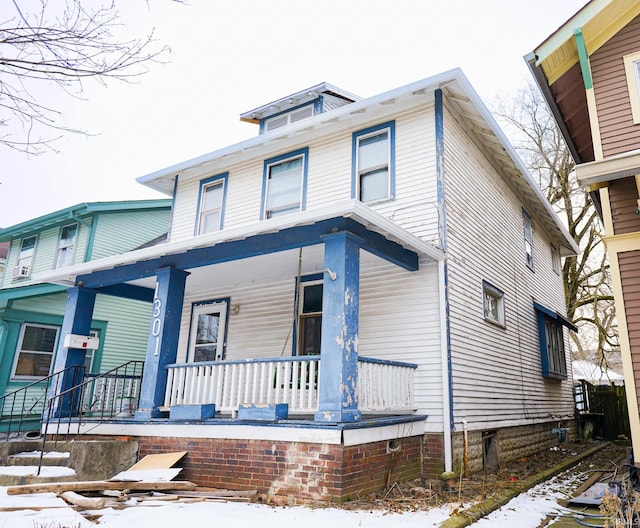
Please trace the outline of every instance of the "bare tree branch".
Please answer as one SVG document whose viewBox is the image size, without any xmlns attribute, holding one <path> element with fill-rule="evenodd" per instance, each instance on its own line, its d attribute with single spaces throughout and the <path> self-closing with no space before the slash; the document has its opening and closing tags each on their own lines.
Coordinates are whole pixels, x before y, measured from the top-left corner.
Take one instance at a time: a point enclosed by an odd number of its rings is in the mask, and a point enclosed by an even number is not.
<svg viewBox="0 0 640 528">
<path fill-rule="evenodd" d="M 36 12 L 28 12 L 20 0 L 10 0 L 3 11 L 10 17 L 0 22 L 0 144 L 30 154 L 38 154 L 52 148 L 52 144 L 65 133 L 84 133 L 64 124 L 59 110 L 40 101 L 37 91 L 56 86 L 72 97 L 81 98 L 84 92 L 83 82 L 90 78 L 105 86 L 110 79 L 130 82 L 147 72 L 149 64 L 160 61 L 170 49 L 166 46 L 158 46 L 152 32 L 141 38 L 121 37 L 122 24 L 114 0 L 109 3 L 92 3 L 95 7 L 87 7 L 88 3 L 81 0 L 39 0 Z"/>
<path fill-rule="evenodd" d="M 598 217 L 589 195 L 578 183 L 574 171 L 574 163 L 554 120 L 539 92 L 532 84 L 518 92 L 517 98 L 501 102 L 497 109 L 498 118 L 504 122 L 518 152 L 550 202 L 582 250 L 581 254 L 565 258 L 562 271 L 563 275 L 568 316 L 580 329 L 580 334 L 572 334 L 574 357 L 583 359 L 587 358 L 606 364 L 611 356 L 619 353 L 618 336 L 610 281 L 608 260 Z"/>
</svg>

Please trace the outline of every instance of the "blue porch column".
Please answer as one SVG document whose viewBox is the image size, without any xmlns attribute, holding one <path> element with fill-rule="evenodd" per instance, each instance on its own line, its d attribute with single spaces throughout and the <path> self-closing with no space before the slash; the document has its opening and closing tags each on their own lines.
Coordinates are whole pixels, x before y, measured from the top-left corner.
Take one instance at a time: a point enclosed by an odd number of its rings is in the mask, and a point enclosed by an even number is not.
<svg viewBox="0 0 640 528">
<path fill-rule="evenodd" d="M 318 410 L 315 415 L 315 421 L 339 423 L 360 421 L 361 416 L 356 399 L 358 356 L 357 350 L 358 336 L 359 298 L 359 252 L 362 240 L 347 231 L 324 236 L 324 266 L 320 378 Z"/>
<path fill-rule="evenodd" d="M 60 333 L 56 357 L 53 372 L 58 372 L 67 368 L 71 368 L 60 377 L 54 380 L 50 387 L 50 397 L 70 389 L 83 381 L 83 369 L 86 353 L 85 349 L 68 348 L 64 346 L 65 336 L 69 334 L 74 334 L 88 336 L 90 332 L 96 296 L 96 291 L 87 288 L 73 287 L 68 290 L 68 294 L 63 323 Z M 67 397 L 63 397 L 54 403 L 54 416 L 72 416 L 77 414 L 78 396 L 72 393 Z"/>
<path fill-rule="evenodd" d="M 135 420 L 146 420 L 160 416 L 159 406 L 163 406 L 167 380 L 167 374 L 166 365 L 174 363 L 176 358 L 186 278 L 190 273 L 174 268 L 166 268 L 158 271 L 156 286 L 152 308 L 152 316 L 147 345 L 147 349 L 139 405 L 135 415 Z"/>
</svg>

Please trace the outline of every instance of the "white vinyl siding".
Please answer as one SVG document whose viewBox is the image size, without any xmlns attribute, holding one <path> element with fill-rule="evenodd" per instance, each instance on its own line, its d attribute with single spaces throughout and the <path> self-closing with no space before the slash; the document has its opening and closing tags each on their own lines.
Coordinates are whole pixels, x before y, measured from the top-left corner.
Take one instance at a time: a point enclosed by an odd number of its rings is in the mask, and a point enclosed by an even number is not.
<svg viewBox="0 0 640 528">
<path fill-rule="evenodd" d="M 531 273 L 523 256 L 522 203 L 482 155 L 477 147 L 466 138 L 450 114 L 445 113 L 445 144 L 447 204 L 448 271 L 454 399 L 454 422 L 467 421 L 468 427 L 475 430 L 527 424 L 534 420 L 545 421 L 553 414 L 561 416 L 572 415 L 571 383 L 548 383 L 542 378 L 536 317 L 531 298 L 564 313 L 564 295 L 560 277 L 553 272 L 550 260 L 538 259 L 535 273 Z M 486 323 L 482 316 L 482 279 L 500 286 L 506 297 L 506 330 Z M 534 247 L 548 247 L 550 241 L 543 238 L 542 230 L 534 229 Z"/>
<path fill-rule="evenodd" d="M 394 220 L 411 232 L 433 243 L 437 242 L 437 222 L 438 214 L 436 192 L 435 141 L 433 108 L 429 106 L 404 114 L 395 115 L 396 155 L 396 185 L 395 200 L 372 204 L 372 209 Z M 311 144 L 305 143 L 280 151 L 269 153 L 268 158 L 279 156 L 309 145 L 306 202 L 306 211 L 340 201 L 351 200 L 352 129 L 347 129 L 332 136 L 314 139 Z M 210 175 L 228 171 L 227 193 L 225 202 L 224 229 L 260 222 L 260 214 L 264 158 L 256 158 L 232 166 L 219 164 L 212 169 Z M 198 203 L 199 182 L 208 175 L 200 174 L 192 178 L 179 180 L 171 231 L 171 241 L 192 239 Z M 363 129 L 388 121 L 388 117 L 361 124 L 357 129 Z"/>
</svg>

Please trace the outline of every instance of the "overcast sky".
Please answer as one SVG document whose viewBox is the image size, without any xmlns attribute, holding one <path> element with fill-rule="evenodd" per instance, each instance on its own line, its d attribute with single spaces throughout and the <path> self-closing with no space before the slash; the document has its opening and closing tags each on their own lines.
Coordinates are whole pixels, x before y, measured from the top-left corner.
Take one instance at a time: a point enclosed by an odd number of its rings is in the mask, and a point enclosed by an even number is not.
<svg viewBox="0 0 640 528">
<path fill-rule="evenodd" d="M 157 39 L 171 47 L 167 64 L 156 64 L 135 84 L 110 83 L 106 88 L 91 82 L 85 84 L 84 100 L 75 100 L 52 89 L 42 96 L 62 110 L 66 125 L 89 131 L 89 136 L 68 136 L 54 144 L 60 152 L 31 157 L 0 146 L 0 227 L 5 227 L 79 203 L 165 197 L 138 184 L 135 178 L 256 135 L 258 126 L 239 122 L 240 113 L 324 81 L 364 98 L 459 66 L 485 101 L 511 94 L 531 78 L 523 58 L 585 4 L 585 0 L 378 0 L 326 0 L 320 3 L 303 0 L 189 0 L 187 5 L 165 0 L 122 0 L 116 2 L 128 32 L 143 34 L 154 27 Z M 0 3 L 0 22 L 14 16 L 12 1 Z"/>
</svg>

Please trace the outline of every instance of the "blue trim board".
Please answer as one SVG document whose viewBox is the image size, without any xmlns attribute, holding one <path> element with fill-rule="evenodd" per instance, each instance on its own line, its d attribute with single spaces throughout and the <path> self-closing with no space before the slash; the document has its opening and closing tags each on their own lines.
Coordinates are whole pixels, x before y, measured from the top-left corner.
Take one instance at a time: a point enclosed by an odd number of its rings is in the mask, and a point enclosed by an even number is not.
<svg viewBox="0 0 640 528">
<path fill-rule="evenodd" d="M 171 240 L 171 229 L 173 225 L 174 218 L 175 212 L 175 206 L 178 187 L 179 181 L 179 176 L 180 175 L 176 174 L 174 180 L 174 185 L 173 185 L 171 202 L 170 217 L 168 231 L 167 236 L 167 240 Z"/>
<path fill-rule="evenodd" d="M 395 145 L 395 121 L 389 121 L 357 131 L 352 134 L 352 164 L 351 171 L 352 175 L 351 188 L 351 199 L 358 199 L 358 184 L 357 163 L 358 139 L 362 136 L 368 135 L 380 130 L 389 129 L 389 148 L 390 152 L 389 165 L 389 195 L 386 199 L 395 200 L 396 191 L 395 186 L 396 182 L 395 171 L 396 160 Z"/>
<path fill-rule="evenodd" d="M 86 287 L 99 288 L 132 280 L 156 275 L 158 269 L 173 267 L 179 269 L 189 269 L 302 247 L 323 243 L 323 235 L 344 231 L 350 232 L 363 240 L 361 248 L 409 271 L 416 271 L 419 266 L 419 259 L 417 254 L 392 241 L 386 239 L 383 235 L 370 231 L 361 224 L 351 218 L 337 217 L 312 224 L 284 229 L 278 232 L 251 236 L 245 239 L 217 243 L 208 247 L 196 248 L 174 255 L 167 255 L 78 276 L 76 281 Z"/>
<path fill-rule="evenodd" d="M 222 180 L 223 192 L 220 216 L 220 229 L 223 229 L 224 221 L 224 216 L 227 192 L 228 180 L 228 171 L 205 179 L 200 181 L 198 196 L 197 206 L 194 229 L 194 236 L 199 235 L 200 214 L 202 203 L 202 199 L 203 189 L 212 183 Z"/>
<path fill-rule="evenodd" d="M 441 249 L 447 253 L 446 218 L 445 179 L 444 160 L 444 115 L 442 90 L 437 88 L 434 92 L 434 98 L 436 157 L 437 194 L 438 214 L 438 229 Z M 446 259 L 443 264 L 446 329 L 447 365 L 449 393 L 449 425 L 450 431 L 455 431 L 454 414 L 453 387 L 451 341 L 450 304 L 449 300 L 448 267 Z"/>
<path fill-rule="evenodd" d="M 8 288 L 0 291 L 0 302 L 7 300 L 9 301 L 24 298 L 44 295 L 62 292 L 67 290 L 64 286 L 47 283 L 45 284 L 37 284 L 14 288 Z"/>
</svg>

